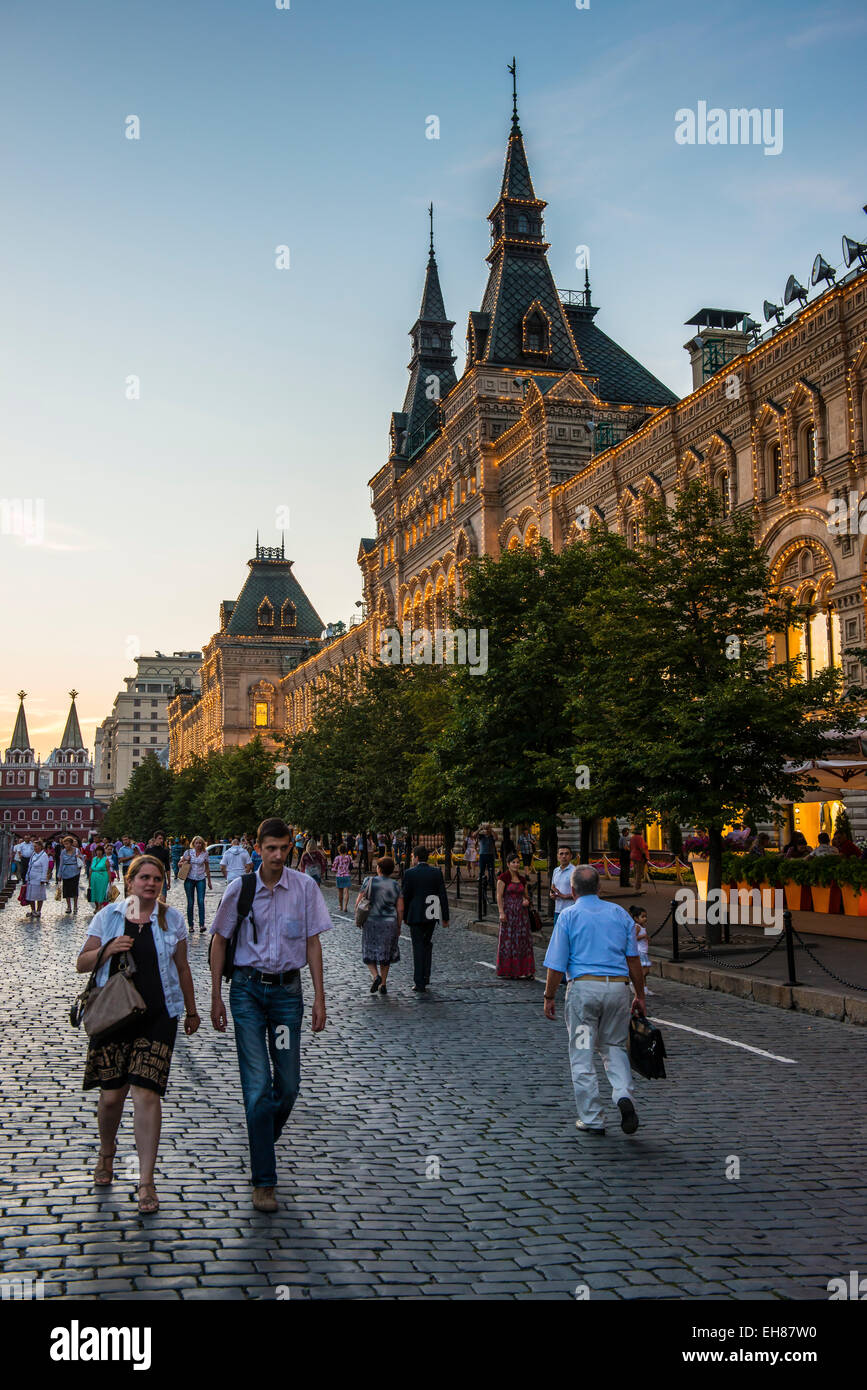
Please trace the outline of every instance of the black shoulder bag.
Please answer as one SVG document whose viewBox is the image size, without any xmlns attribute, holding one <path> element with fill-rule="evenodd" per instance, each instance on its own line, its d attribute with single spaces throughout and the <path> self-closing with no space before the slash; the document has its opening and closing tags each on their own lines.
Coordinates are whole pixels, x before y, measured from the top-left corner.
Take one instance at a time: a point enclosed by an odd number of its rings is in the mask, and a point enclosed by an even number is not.
<svg viewBox="0 0 867 1390">
<path fill-rule="evenodd" d="M 257 876 L 255 872 L 244 874 L 237 905 L 237 914 L 235 927 L 230 937 L 225 938 L 226 946 L 222 975 L 227 981 L 232 978 L 234 967 L 234 958 L 239 930 L 243 922 L 251 912 L 257 886 Z M 212 933 L 208 954 L 209 966 L 214 937 Z M 257 938 L 255 922 L 253 922 L 254 942 Z"/>
</svg>

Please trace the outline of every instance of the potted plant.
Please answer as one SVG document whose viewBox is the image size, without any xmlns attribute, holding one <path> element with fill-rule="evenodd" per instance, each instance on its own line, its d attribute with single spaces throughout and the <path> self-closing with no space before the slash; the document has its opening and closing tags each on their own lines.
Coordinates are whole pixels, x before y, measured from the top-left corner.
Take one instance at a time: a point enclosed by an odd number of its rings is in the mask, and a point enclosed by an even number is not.
<svg viewBox="0 0 867 1390">
<path fill-rule="evenodd" d="M 809 859 L 781 858 L 778 872 L 780 881 L 784 889 L 787 907 L 791 910 L 811 910 L 812 902 L 810 887 L 812 876 L 812 867 Z"/>
<path fill-rule="evenodd" d="M 844 911 L 847 915 L 867 917 L 867 863 L 853 857 L 842 857 L 837 867 L 837 882 L 840 889 Z"/>
<path fill-rule="evenodd" d="M 840 868 L 840 857 L 836 855 L 824 855 L 802 861 L 810 866 L 812 879 L 811 891 L 813 911 L 826 914 L 835 910 L 839 910 L 840 896 L 837 885 Z M 835 896 L 837 900 L 837 905 L 832 900 Z"/>
</svg>

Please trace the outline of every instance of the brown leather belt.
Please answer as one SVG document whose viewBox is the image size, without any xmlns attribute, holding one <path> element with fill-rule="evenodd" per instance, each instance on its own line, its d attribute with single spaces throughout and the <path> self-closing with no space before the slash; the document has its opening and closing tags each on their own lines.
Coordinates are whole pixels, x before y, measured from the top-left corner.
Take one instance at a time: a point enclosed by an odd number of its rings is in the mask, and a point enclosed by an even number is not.
<svg viewBox="0 0 867 1390">
<path fill-rule="evenodd" d="M 589 974 L 585 974 L 578 977 L 573 977 L 578 980 L 587 979 L 608 982 L 616 982 L 629 983 L 629 977 L 613 976 Z"/>
</svg>

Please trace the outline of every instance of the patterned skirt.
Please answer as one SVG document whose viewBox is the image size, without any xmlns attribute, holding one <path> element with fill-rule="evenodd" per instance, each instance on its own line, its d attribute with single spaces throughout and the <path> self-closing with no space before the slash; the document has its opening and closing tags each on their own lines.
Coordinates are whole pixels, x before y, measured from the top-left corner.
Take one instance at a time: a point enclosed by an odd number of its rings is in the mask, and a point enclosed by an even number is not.
<svg viewBox="0 0 867 1390">
<path fill-rule="evenodd" d="M 365 964 L 391 964 L 400 961 L 399 941 L 400 929 L 396 919 L 380 919 L 369 916 L 362 929 L 362 957 Z"/>
<path fill-rule="evenodd" d="M 129 1084 L 157 1092 L 161 1096 L 165 1096 L 177 1029 L 177 1019 L 170 1018 L 166 1011 L 155 1015 L 146 1015 L 144 1019 L 101 1043 L 91 1041 L 88 1048 L 83 1085 L 82 1089 L 87 1090 L 98 1086 L 105 1090 L 118 1089 Z"/>
</svg>

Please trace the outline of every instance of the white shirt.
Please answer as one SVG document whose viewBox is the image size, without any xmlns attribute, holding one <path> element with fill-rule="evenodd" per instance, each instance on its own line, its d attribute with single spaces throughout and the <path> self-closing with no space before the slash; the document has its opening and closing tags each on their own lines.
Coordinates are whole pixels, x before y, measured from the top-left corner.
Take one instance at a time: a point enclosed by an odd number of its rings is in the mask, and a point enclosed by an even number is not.
<svg viewBox="0 0 867 1390">
<path fill-rule="evenodd" d="M 22 858 L 29 859 L 34 852 L 34 847 L 32 843 L 21 842 L 17 847 L 18 858 Z"/>
<path fill-rule="evenodd" d="M 208 864 L 208 856 L 206 851 L 202 851 L 197 854 L 189 849 L 187 849 L 181 859 L 189 861 L 191 867 L 188 874 L 188 879 L 193 882 L 205 879 L 206 875 L 206 867 Z"/>
<path fill-rule="evenodd" d="M 41 883 L 47 881 L 47 877 L 49 864 L 49 858 L 46 852 L 43 850 L 31 858 L 28 866 L 27 877 L 29 882 L 36 883 Z"/>
<path fill-rule="evenodd" d="M 227 868 L 227 880 L 230 882 L 243 875 L 247 866 L 252 864 L 251 858 L 246 850 L 240 845 L 230 845 L 225 851 L 220 862 L 221 868 Z"/>
<path fill-rule="evenodd" d="M 569 901 L 559 898 L 554 898 L 554 913 L 555 917 L 563 910 L 571 905 L 572 897 L 572 875 L 574 866 L 570 863 L 565 869 L 559 866 L 553 871 L 551 883 L 553 887 L 569 897 Z"/>
</svg>

